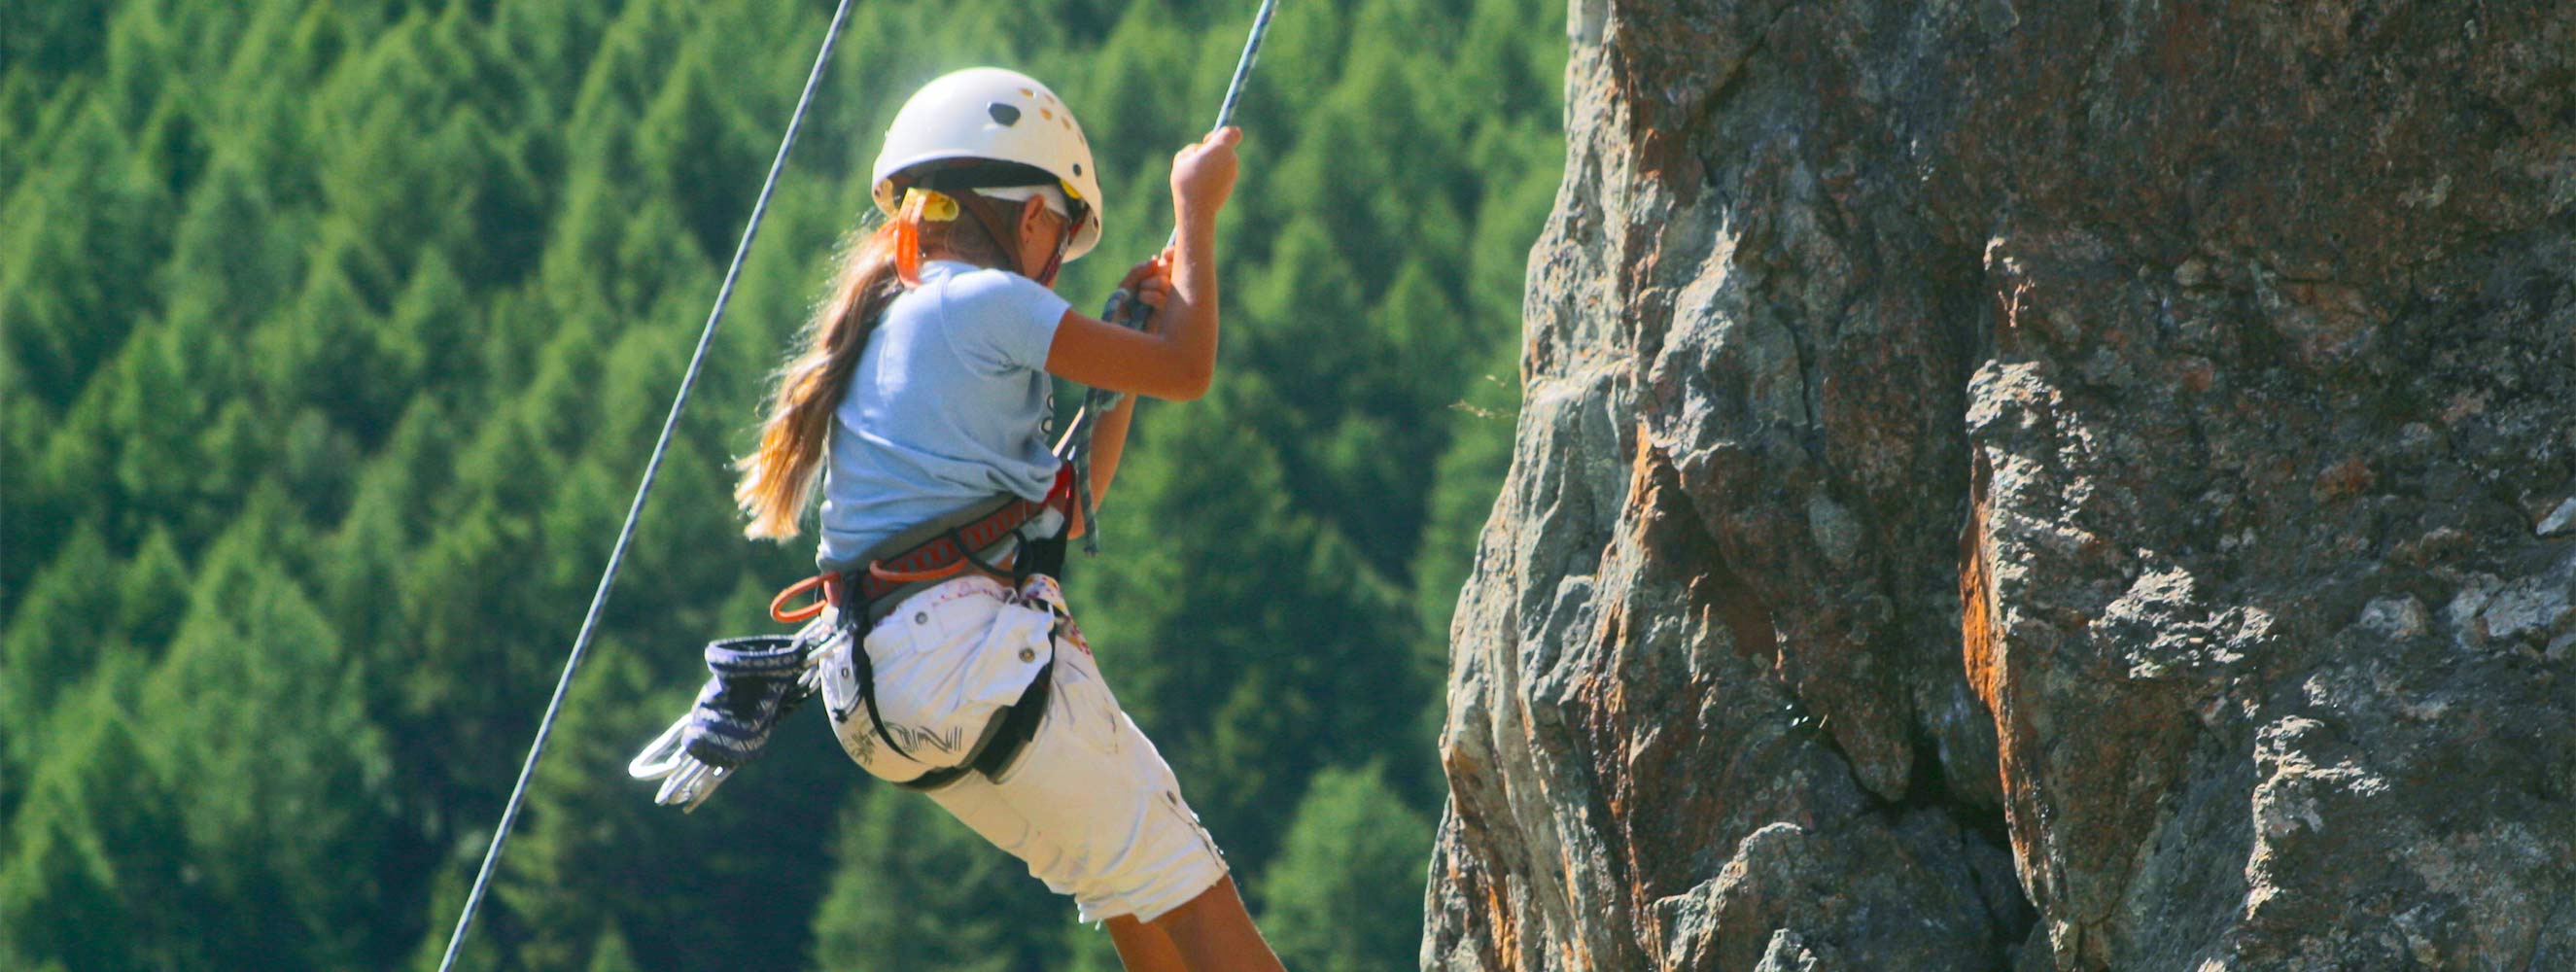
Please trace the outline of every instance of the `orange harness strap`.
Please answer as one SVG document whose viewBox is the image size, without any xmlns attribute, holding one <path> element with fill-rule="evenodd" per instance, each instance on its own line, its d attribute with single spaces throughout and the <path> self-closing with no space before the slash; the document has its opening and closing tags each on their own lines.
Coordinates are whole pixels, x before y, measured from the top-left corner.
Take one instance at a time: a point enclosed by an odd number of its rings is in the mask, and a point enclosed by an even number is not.
<svg viewBox="0 0 2576 972">
<path fill-rule="evenodd" d="M 835 605 L 838 572 L 827 572 L 799 580 L 778 593 L 770 604 L 770 616 L 777 622 L 788 624 L 799 624 L 818 616 L 826 607 Z M 821 593 L 819 597 L 803 606 L 791 609 L 786 605 L 795 598 L 819 588 Z"/>
<path fill-rule="evenodd" d="M 1054 507 L 1068 516 L 1072 497 L 1072 472 L 1069 464 L 1060 468 L 1056 482 L 1046 498 L 1038 502 L 1021 501 L 1009 505 L 981 521 L 961 527 L 896 556 L 870 561 L 862 587 L 869 597 L 901 585 L 948 579 L 977 566 L 973 548 L 996 542 L 1047 508 Z M 826 607 L 840 607 L 842 572 L 824 572 L 798 581 L 779 592 L 769 606 L 772 619 L 783 624 L 800 624 L 819 616 Z M 791 609 L 791 601 L 819 590 L 819 597 Z M 889 560 L 904 565 L 928 561 L 924 566 L 909 570 L 886 566 Z M 1013 567 L 1021 552 L 1015 551 L 999 567 Z"/>
</svg>

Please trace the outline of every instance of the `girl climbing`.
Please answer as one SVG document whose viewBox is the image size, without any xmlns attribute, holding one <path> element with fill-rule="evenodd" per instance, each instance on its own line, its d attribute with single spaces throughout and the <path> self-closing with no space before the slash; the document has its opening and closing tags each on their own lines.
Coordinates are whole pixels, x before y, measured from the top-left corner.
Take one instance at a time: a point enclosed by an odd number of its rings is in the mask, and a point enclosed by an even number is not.
<svg viewBox="0 0 2576 972">
<path fill-rule="evenodd" d="M 1121 282 L 1152 314 L 1141 331 L 1077 313 L 1050 289 L 1059 268 L 1091 250 L 1101 235 L 1099 178 L 1078 122 L 1049 88 L 1018 72 L 984 68 L 950 73 L 920 90 L 896 114 L 873 172 L 873 200 L 889 219 L 849 247 L 796 355 L 779 371 L 755 453 L 742 459 L 736 495 L 754 537 L 790 538 L 819 483 L 821 586 L 831 607 L 824 623 L 849 629 L 810 659 L 842 746 L 868 773 L 922 792 L 1076 903 L 1082 920 L 1104 922 L 1128 970 L 1277 969 L 1280 965 L 1250 920 L 1221 855 L 1180 794 L 1172 771 L 1111 695 L 1053 577 L 1066 538 L 1084 530 L 1072 466 L 1050 451 L 1052 376 L 1129 396 L 1098 419 L 1084 476 L 1094 501 L 1109 490 L 1138 394 L 1187 401 L 1209 385 L 1219 336 L 1214 223 L 1236 180 L 1238 130 L 1225 127 L 1174 155 L 1172 177 L 1175 243 Z"/>
</svg>

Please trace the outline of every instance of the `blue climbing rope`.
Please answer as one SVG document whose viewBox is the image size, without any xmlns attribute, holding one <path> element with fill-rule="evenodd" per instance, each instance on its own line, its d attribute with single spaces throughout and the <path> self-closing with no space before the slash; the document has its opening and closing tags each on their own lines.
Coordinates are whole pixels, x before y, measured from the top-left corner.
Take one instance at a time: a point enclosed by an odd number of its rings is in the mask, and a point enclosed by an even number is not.
<svg viewBox="0 0 2576 972">
<path fill-rule="evenodd" d="M 1060 458 L 1075 465 L 1076 500 L 1082 508 L 1085 526 L 1083 549 L 1087 556 L 1097 556 L 1100 526 L 1088 472 L 1095 420 L 1117 406 L 1124 394 L 1091 387 L 1062 442 Z M 1262 0 L 1211 131 L 1221 130 L 1231 123 L 1274 12 L 1276 0 Z M 1142 329 L 1151 311 L 1124 289 L 1114 291 L 1103 309 L 1102 320 Z M 1167 238 L 1165 250 L 1177 244 L 1177 226 Z"/>
<path fill-rule="evenodd" d="M 1263 0 L 1232 78 L 1211 131 L 1225 128 L 1230 123 L 1255 61 L 1275 8 L 1275 0 Z"/>
<path fill-rule="evenodd" d="M 827 65 L 850 6 L 850 0 L 839 0 L 825 35 L 683 377 L 582 624 L 465 903 L 438 969 L 451 972 L 493 875 L 557 717 L 589 645 L 683 411 L 706 358 L 728 302 Z"/>
</svg>

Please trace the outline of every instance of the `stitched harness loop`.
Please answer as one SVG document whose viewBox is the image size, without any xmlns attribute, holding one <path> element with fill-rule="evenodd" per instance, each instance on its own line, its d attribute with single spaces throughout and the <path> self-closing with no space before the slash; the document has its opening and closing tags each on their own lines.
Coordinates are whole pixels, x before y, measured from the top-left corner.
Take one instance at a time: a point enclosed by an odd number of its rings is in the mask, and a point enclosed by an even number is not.
<svg viewBox="0 0 2576 972">
<path fill-rule="evenodd" d="M 827 572 L 800 580 L 779 592 L 770 603 L 769 612 L 773 620 L 781 623 L 800 624 L 819 616 L 825 608 L 837 604 L 836 590 L 832 583 L 837 574 Z M 792 599 L 808 593 L 817 593 L 817 597 L 803 606 L 791 609 L 786 606 Z"/>
</svg>

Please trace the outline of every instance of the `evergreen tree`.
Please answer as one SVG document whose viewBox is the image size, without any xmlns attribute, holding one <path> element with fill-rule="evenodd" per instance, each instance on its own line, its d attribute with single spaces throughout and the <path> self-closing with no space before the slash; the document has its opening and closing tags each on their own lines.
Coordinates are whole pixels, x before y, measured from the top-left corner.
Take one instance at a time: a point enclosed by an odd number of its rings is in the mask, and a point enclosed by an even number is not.
<svg viewBox="0 0 2576 972">
<path fill-rule="evenodd" d="M 623 934 L 613 926 L 602 931 L 591 947 L 587 972 L 643 972 L 643 966 L 637 964 Z"/>
<path fill-rule="evenodd" d="M 133 721 L 104 680 L 87 691 L 69 694 L 56 706 L 56 728 L 42 750 L 28 799 L 11 820 L 0 862 L 0 955 L 24 967 L 76 969 L 218 967 L 224 957 L 248 958 L 207 921 L 222 911 L 198 873 L 184 824 L 191 808 L 167 782 L 164 769 L 148 752 Z"/>
<path fill-rule="evenodd" d="M 162 764 L 170 770 L 195 865 L 229 904 L 231 942 L 254 949 L 269 967 L 339 968 L 359 964 L 375 944 L 367 940 L 385 876 L 375 870 L 386 829 L 384 794 L 388 771 L 381 736 L 362 708 L 364 673 L 349 665 L 337 637 L 300 589 L 261 552 L 266 543 L 296 543 L 295 531 L 281 528 L 284 502 L 264 493 L 240 526 L 212 548 L 189 595 L 191 607 L 166 656 L 143 685 L 141 710 L 151 713 Z"/>
<path fill-rule="evenodd" d="M 806 68 L 829 5 L 741 0 L 337 0 L 63 2 L 35 5 L 0 32 L 1 141 L 0 290 L 0 711 L 0 967 L 434 967 Z M 1424 816 L 1442 795 L 1431 758 L 1447 617 L 1509 450 L 1521 272 L 1558 180 L 1561 12 L 1531 0 L 1286 4 L 1244 105 L 1246 174 L 1222 229 L 1228 335 L 1216 391 L 1199 403 L 1148 406 L 1103 521 L 1105 556 L 1073 565 L 1072 597 L 1122 698 L 1175 764 L 1277 939 L 1336 962 L 1313 935 L 1335 919 L 1300 894 L 1377 865 L 1301 850 L 1318 802 L 1395 800 Z M 917 919 L 982 948 L 949 964 L 1114 968 L 1105 937 L 925 802 L 867 784 L 805 716 L 702 813 L 651 808 L 619 767 L 695 690 L 704 639 L 757 629 L 768 593 L 810 568 L 811 543 L 747 545 L 726 494 L 767 374 L 822 286 L 834 242 L 871 219 L 866 170 L 902 94 L 966 63 L 1017 65 L 1049 80 L 1081 112 L 1102 168 L 1108 236 L 1059 288 L 1086 310 L 1169 229 L 1168 153 L 1199 132 L 1236 59 L 1250 3 L 957 2 L 856 8 L 647 513 L 467 966 L 485 968 L 704 966 L 708 941 L 763 968 L 860 955 L 863 941 L 917 942 L 901 967 L 942 968 Z M 1332 781 L 1369 764 L 1373 790 Z"/>
<path fill-rule="evenodd" d="M 301 271 L 302 248 L 297 245 L 297 227 L 279 220 L 261 175 L 249 168 L 248 161 L 229 154 L 217 158 L 176 222 L 170 263 L 165 272 L 174 291 L 188 292 L 206 314 L 229 321 L 247 321 L 273 308 L 285 299 Z"/>
<path fill-rule="evenodd" d="M 1048 893 L 1017 861 L 989 845 L 928 800 L 887 785 L 866 785 L 840 819 L 831 885 L 814 918 L 815 964 L 826 969 L 934 969 L 982 972 L 1056 967 L 1057 943 L 1048 931 L 1071 923 L 1070 903 Z"/>
<path fill-rule="evenodd" d="M 44 165 L 0 203 L 0 232 L 8 252 L 19 255 L 0 268 L 0 319 L 7 319 L 6 350 L 25 374 L 25 390 L 58 406 L 70 403 L 90 377 L 152 308 L 151 268 L 163 258 L 167 241 L 159 216 L 168 203 L 156 181 L 137 173 L 132 144 L 112 113 L 95 106 L 75 114 L 69 129 L 44 148 Z"/>
<path fill-rule="evenodd" d="M 1420 912 L 1428 872 L 1424 850 L 1434 837 L 1432 823 L 1388 788 L 1377 771 L 1328 768 L 1317 773 L 1307 794 L 1300 802 L 1278 861 L 1263 877 L 1264 925 L 1285 965 L 1310 972 L 1354 972 L 1410 966 L 1423 928 Z"/>
<path fill-rule="evenodd" d="M 188 571 L 168 531 L 153 529 L 136 553 L 124 563 L 119 585 L 120 597 L 116 613 L 102 626 L 106 644 L 122 646 L 143 657 L 156 657 L 161 647 L 168 645 L 187 607 Z"/>
<path fill-rule="evenodd" d="M 0 635 L 0 710 L 25 714 L 41 713 L 89 672 L 106 647 L 99 621 L 118 617 L 124 600 L 116 583 L 119 572 L 105 541 L 95 529 L 84 524 L 35 578 Z M 42 738 L 23 723 L 0 744 L 10 776 L 26 771 Z"/>
</svg>

